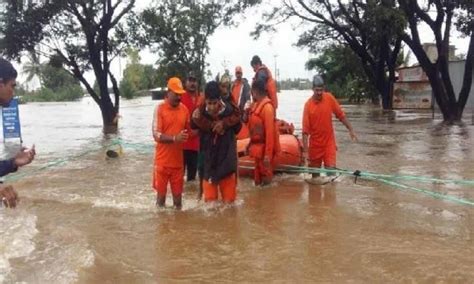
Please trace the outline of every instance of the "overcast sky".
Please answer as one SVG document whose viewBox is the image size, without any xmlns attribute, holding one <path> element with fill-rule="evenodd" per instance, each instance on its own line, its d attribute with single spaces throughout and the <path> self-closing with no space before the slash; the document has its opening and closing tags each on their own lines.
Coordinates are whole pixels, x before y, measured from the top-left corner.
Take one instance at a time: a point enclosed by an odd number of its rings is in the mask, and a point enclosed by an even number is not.
<svg viewBox="0 0 474 284">
<path fill-rule="evenodd" d="M 294 24 L 288 22 L 280 25 L 276 33 L 271 35 L 265 34 L 256 41 L 249 34 L 254 29 L 255 25 L 260 19 L 260 13 L 262 9 L 259 9 L 253 9 L 242 17 L 237 17 L 241 24 L 236 27 L 219 27 L 209 40 L 210 51 L 207 57 L 209 68 L 213 75 L 223 72 L 225 66 L 233 73 L 234 67 L 238 65 L 242 66 L 245 77 L 250 78 L 254 75 L 250 65 L 250 61 L 253 55 L 259 55 L 263 62 L 274 72 L 276 58 L 279 78 L 311 78 L 315 72 L 304 70 L 305 62 L 312 56 L 306 51 L 293 46 L 298 38 L 298 30 L 295 30 Z M 452 44 L 456 45 L 456 53 L 466 53 L 468 42 L 466 38 L 460 39 L 457 33 L 453 31 Z M 115 60 L 112 65 L 112 70 L 118 79 L 122 78 L 122 72 L 127 62 L 126 58 L 119 60 Z M 142 63 L 150 64 L 154 64 L 158 58 L 156 54 L 153 54 L 148 51 L 141 52 Z M 433 41 L 432 33 L 426 28 L 420 31 L 423 42 L 428 42 Z M 152 0 L 142 0 L 137 3 L 139 9 L 147 6 Z M 87 74 L 92 84 L 94 80 L 92 74 Z M 24 81 L 25 75 L 21 74 L 20 81 Z M 417 62 L 413 56 L 412 62 Z"/>
<path fill-rule="evenodd" d="M 276 34 L 270 35 L 267 34 L 255 41 L 250 35 L 256 24 L 261 18 L 260 9 L 251 9 L 246 13 L 236 18 L 241 24 L 236 27 L 219 27 L 209 40 L 210 51 L 207 57 L 209 68 L 213 75 L 223 72 L 225 65 L 232 73 L 236 65 L 240 65 L 243 69 L 244 77 L 253 77 L 253 71 L 250 65 L 250 61 L 253 55 L 259 55 L 263 62 L 274 72 L 275 66 L 275 59 L 279 73 L 279 78 L 309 78 L 313 75 L 304 68 L 305 63 L 309 58 L 309 53 L 293 46 L 299 35 L 292 29 L 292 24 L 288 23 L 281 25 Z M 157 61 L 157 56 L 148 52 L 141 53 L 143 63 L 153 63 Z M 150 0 L 139 1 L 138 9 L 144 8 Z M 126 64 L 122 62 L 123 67 Z"/>
<path fill-rule="evenodd" d="M 311 71 L 305 70 L 305 64 L 311 56 L 307 50 L 301 49 L 294 46 L 301 31 L 297 29 L 295 23 L 300 22 L 295 19 L 280 25 L 277 29 L 277 33 L 271 35 L 266 33 L 256 41 L 250 36 L 250 32 L 254 30 L 256 23 L 261 20 L 261 12 L 272 7 L 268 3 L 275 5 L 276 1 L 263 0 L 264 5 L 260 5 L 257 9 L 250 9 L 243 15 L 236 18 L 241 24 L 236 27 L 219 27 L 209 40 L 210 51 L 207 57 L 207 61 L 209 64 L 209 69 L 214 76 L 219 72 L 222 74 L 225 65 L 232 73 L 236 65 L 240 65 L 243 69 L 244 77 L 250 78 L 254 75 L 250 65 L 250 61 L 253 55 L 259 55 L 263 62 L 274 72 L 276 60 L 279 78 L 283 79 L 290 78 L 310 78 L 314 75 L 315 71 Z M 459 34 L 453 29 L 452 44 L 456 45 L 456 53 L 466 53 L 468 44 L 468 40 L 458 38 Z M 427 27 L 421 27 L 420 34 L 423 42 L 434 42 L 434 37 Z M 155 63 L 158 55 L 147 52 L 142 52 L 142 62 L 149 64 Z M 141 0 L 137 2 L 137 9 L 142 9 L 148 6 L 154 0 Z M 121 64 L 123 69 L 127 61 L 122 59 Z M 118 61 L 114 67 L 118 75 Z M 412 56 L 412 63 L 416 63 L 416 58 Z"/>
</svg>

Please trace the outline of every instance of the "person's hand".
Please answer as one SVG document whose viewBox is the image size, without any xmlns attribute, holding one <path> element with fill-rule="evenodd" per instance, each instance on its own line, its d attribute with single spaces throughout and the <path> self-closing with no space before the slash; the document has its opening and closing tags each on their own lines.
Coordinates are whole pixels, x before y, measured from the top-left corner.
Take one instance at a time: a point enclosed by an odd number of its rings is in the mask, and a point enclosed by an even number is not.
<svg viewBox="0 0 474 284">
<path fill-rule="evenodd" d="M 357 142 L 358 140 L 358 139 L 355 133 L 353 132 L 355 131 L 350 131 L 349 133 L 352 141 Z"/>
<path fill-rule="evenodd" d="M 195 109 L 192 114 L 192 119 L 196 119 L 195 120 L 200 118 L 201 114 L 200 115 L 200 111 L 199 109 Z"/>
<path fill-rule="evenodd" d="M 17 193 L 13 188 L 11 185 L 6 186 L 0 185 L 0 199 L 3 204 L 8 208 L 15 208 L 18 202 L 19 202 L 19 198 Z"/>
<path fill-rule="evenodd" d="M 250 109 L 251 105 L 251 103 L 249 99 L 245 104 L 244 106 L 244 110 L 246 111 Z"/>
<path fill-rule="evenodd" d="M 14 162 L 15 166 L 20 167 L 21 167 L 28 164 L 32 162 L 34 158 L 36 153 L 35 150 L 35 145 L 33 145 L 31 149 L 28 149 L 24 147 L 23 146 L 21 150 L 19 153 L 18 152 L 14 158 Z"/>
<path fill-rule="evenodd" d="M 220 135 L 223 135 L 224 133 L 224 124 L 222 120 L 215 122 L 213 126 L 212 131 Z"/>
<path fill-rule="evenodd" d="M 179 134 L 175 136 L 175 142 L 184 142 L 188 140 L 189 136 L 189 133 L 188 135 L 187 130 L 182 130 Z"/>
</svg>

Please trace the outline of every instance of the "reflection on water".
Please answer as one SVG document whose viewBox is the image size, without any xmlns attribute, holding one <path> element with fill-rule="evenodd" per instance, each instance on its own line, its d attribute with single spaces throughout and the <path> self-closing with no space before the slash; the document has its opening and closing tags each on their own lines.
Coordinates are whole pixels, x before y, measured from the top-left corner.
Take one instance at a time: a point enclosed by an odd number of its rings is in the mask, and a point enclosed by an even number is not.
<svg viewBox="0 0 474 284">
<path fill-rule="evenodd" d="M 204 204 L 195 200 L 197 184 L 186 185 L 183 211 L 159 210 L 154 207 L 154 195 L 151 189 L 152 148 L 151 119 L 155 103 L 146 98 L 123 102 L 120 136 L 124 142 L 124 155 L 117 159 L 106 159 L 104 146 L 111 141 L 103 139 L 100 114 L 96 105 L 89 99 L 74 103 L 22 105 L 20 110 L 25 144 L 37 143 L 38 158 L 33 165 L 21 170 L 23 177 L 14 183 L 22 197 L 20 208 L 14 211 L 0 208 L 0 282 L 24 282 L 33 283 L 56 282 L 102 283 L 108 281 L 128 283 L 167 282 L 175 280 L 212 282 L 216 281 L 269 282 L 324 282 L 471 282 L 474 278 L 473 208 L 413 192 L 398 190 L 385 184 L 342 176 L 332 183 L 322 186 L 306 184 L 303 176 L 285 174 L 277 177 L 271 187 L 256 188 L 249 179 L 240 179 L 238 201 L 232 206 Z M 419 175 L 458 179 L 474 179 L 473 125 L 465 124 L 447 126 L 440 123 L 439 114 L 434 121 L 430 112 L 402 111 L 385 112 L 370 106 L 343 106 L 360 139 L 360 143 L 352 143 L 344 126 L 336 121 L 335 127 L 338 144 L 338 168 L 382 173 Z M 296 129 L 301 129 L 301 110 L 310 92 L 291 91 L 280 93 L 279 117 L 294 122 Z M 473 187 L 412 182 L 405 184 L 474 200 Z M 3 155 L 8 157 L 18 146 L 13 143 L 3 147 Z M 57 163 L 43 169 L 51 160 Z"/>
</svg>

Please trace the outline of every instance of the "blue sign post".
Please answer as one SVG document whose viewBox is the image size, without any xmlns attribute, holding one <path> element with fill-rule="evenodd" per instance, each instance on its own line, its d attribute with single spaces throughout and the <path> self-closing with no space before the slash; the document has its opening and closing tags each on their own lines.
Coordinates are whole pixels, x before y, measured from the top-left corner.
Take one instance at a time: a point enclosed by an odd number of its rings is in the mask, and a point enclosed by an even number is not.
<svg viewBox="0 0 474 284">
<path fill-rule="evenodd" d="M 13 98 L 8 107 L 2 107 L 3 130 L 3 134 L 4 140 L 12 138 L 19 138 L 22 143 L 22 141 L 19 114 L 18 102 L 18 98 Z"/>
</svg>

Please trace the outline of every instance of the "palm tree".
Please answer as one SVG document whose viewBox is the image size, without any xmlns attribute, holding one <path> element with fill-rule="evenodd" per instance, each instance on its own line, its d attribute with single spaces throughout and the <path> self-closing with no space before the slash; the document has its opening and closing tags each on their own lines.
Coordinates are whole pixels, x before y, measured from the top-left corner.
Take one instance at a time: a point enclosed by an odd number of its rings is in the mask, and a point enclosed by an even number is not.
<svg viewBox="0 0 474 284">
<path fill-rule="evenodd" d="M 41 76 L 43 68 L 43 64 L 40 61 L 39 57 L 36 53 L 36 52 L 33 51 L 29 53 L 28 57 L 29 61 L 23 65 L 23 70 L 27 75 L 26 81 L 30 82 L 36 75 L 40 80 L 40 87 L 41 85 Z"/>
</svg>

